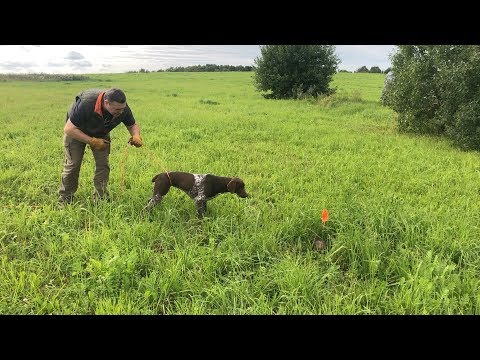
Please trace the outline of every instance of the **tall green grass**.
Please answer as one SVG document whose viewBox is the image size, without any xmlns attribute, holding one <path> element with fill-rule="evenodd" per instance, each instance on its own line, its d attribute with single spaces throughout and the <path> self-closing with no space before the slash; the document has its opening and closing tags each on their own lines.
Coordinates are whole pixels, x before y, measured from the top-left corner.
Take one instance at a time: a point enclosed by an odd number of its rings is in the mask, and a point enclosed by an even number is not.
<svg viewBox="0 0 480 360">
<path fill-rule="evenodd" d="M 478 314 L 480 309 L 479 242 L 480 207 L 479 190 L 480 171 L 478 152 L 460 152 L 443 139 L 398 134 L 393 112 L 379 103 L 384 74 L 337 73 L 332 84 L 338 91 L 329 98 L 297 100 L 267 100 L 254 90 L 251 73 L 160 73 L 90 75 L 88 81 L 41 82 L 9 81 L 0 83 L 0 117 L 4 125 L 3 149 L 0 153 L 0 308 L 1 314 Z M 110 202 L 92 203 L 94 160 L 87 147 L 75 204 L 60 209 L 56 204 L 63 159 L 62 137 L 66 111 L 76 93 L 88 87 L 122 87 L 140 127 L 145 147 L 126 147 L 129 134 L 122 125 L 112 131 Z M 242 177 L 251 196 L 245 200 L 226 193 L 208 202 L 207 216 L 199 222 L 193 202 L 187 195 L 174 187 L 152 213 L 141 213 L 152 192 L 152 176 L 166 170 Z M 328 243 L 327 251 L 316 251 L 312 243 L 319 237 Z M 321 221 L 321 210 L 328 209 L 330 217 L 324 225 Z"/>
</svg>

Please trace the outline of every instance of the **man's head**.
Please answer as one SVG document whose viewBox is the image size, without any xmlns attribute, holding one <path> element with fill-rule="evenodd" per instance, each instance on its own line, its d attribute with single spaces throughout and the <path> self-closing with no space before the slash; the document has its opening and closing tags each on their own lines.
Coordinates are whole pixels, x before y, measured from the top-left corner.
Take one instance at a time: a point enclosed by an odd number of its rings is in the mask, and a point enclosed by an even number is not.
<svg viewBox="0 0 480 360">
<path fill-rule="evenodd" d="M 115 117 L 120 115 L 124 110 L 126 106 L 126 97 L 125 93 L 121 90 L 117 88 L 111 88 L 105 92 L 104 99 L 104 105 L 107 111 Z"/>
</svg>

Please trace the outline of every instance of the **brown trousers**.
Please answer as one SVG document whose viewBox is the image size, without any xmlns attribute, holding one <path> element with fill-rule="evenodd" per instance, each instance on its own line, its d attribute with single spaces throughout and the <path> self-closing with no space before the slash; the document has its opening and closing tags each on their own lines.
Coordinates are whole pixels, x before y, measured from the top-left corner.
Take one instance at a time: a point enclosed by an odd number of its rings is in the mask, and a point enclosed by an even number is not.
<svg viewBox="0 0 480 360">
<path fill-rule="evenodd" d="M 74 194 L 78 188 L 80 170 L 85 150 L 86 144 L 70 137 L 64 134 L 64 162 L 59 193 L 60 198 L 68 200 L 72 200 Z M 100 151 L 91 149 L 95 160 L 94 189 L 93 194 L 95 198 L 102 198 L 108 196 L 107 186 L 108 184 L 110 171 L 109 162 L 110 146 L 109 144 L 106 150 Z M 105 139 L 110 140 L 108 135 Z"/>
</svg>

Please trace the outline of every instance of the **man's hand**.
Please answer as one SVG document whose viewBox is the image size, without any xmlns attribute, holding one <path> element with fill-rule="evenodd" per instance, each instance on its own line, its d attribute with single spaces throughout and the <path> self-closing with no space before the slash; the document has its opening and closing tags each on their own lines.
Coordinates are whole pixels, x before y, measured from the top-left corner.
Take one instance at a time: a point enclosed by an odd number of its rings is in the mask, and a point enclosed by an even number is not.
<svg viewBox="0 0 480 360">
<path fill-rule="evenodd" d="M 99 138 L 92 137 L 90 141 L 89 140 L 89 144 L 92 149 L 102 151 L 107 149 L 109 143 L 107 140 Z"/>
<path fill-rule="evenodd" d="M 129 140 L 128 142 L 136 147 L 141 147 L 143 145 L 141 136 L 139 135 L 133 135 Z"/>
</svg>

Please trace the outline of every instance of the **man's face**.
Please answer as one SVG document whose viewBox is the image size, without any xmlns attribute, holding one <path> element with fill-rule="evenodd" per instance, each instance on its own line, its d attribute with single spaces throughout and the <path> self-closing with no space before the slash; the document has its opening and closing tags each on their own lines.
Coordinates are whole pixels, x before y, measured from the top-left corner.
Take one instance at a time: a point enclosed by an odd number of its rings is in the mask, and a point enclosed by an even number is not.
<svg viewBox="0 0 480 360">
<path fill-rule="evenodd" d="M 106 110 L 114 116 L 112 117 L 116 117 L 123 113 L 124 110 L 126 106 L 126 103 L 121 104 L 123 103 L 114 102 L 116 101 L 111 102 L 106 99 L 104 99 L 104 103 Z"/>
</svg>

